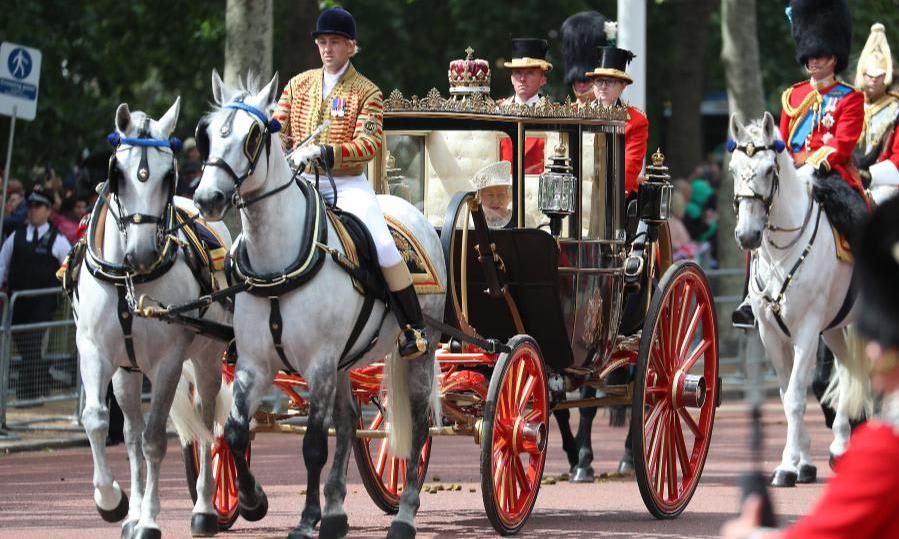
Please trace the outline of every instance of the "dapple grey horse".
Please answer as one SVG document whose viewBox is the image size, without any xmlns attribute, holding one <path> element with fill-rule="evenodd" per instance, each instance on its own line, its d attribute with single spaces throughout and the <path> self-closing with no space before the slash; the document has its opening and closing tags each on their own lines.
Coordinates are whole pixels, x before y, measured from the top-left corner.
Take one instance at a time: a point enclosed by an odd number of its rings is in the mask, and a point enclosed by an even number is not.
<svg viewBox="0 0 899 539">
<path fill-rule="evenodd" d="M 346 470 L 355 429 L 357 409 L 346 370 L 337 368 L 364 298 L 354 290 L 349 274 L 328 256 L 311 279 L 290 291 L 271 297 L 243 292 L 236 297 L 234 324 L 238 354 L 234 386 L 234 403 L 224 433 L 237 462 L 240 514 L 249 519 L 261 519 L 267 508 L 266 497 L 242 458 L 249 440 L 250 421 L 278 370 L 285 367 L 284 360 L 308 381 L 310 407 L 302 454 L 308 471 L 306 502 L 299 523 L 289 537 L 312 537 L 319 520 L 321 537 L 344 537 L 349 527 L 344 509 Z M 306 217 L 321 210 L 315 193 L 299 186 L 303 180 L 291 172 L 270 114 L 277 99 L 278 75 L 259 91 L 250 81 L 247 88 L 228 88 L 214 71 L 211 80 L 214 98 L 220 108 L 201 120 L 196 136 L 205 160 L 204 171 L 194 199 L 206 219 L 221 219 L 229 205 L 239 206 L 243 231 L 232 253 L 257 275 L 268 275 L 275 281 L 302 256 L 301 247 L 315 231 Z M 392 316 L 384 317 L 385 304 L 378 301 L 349 355 L 358 353 L 376 336 L 378 342 L 358 360 L 357 366 L 386 358 L 390 441 L 395 454 L 416 464 L 428 434 L 430 414 L 439 415 L 439 395 L 435 383 L 437 339 L 432 339 L 428 353 L 414 360 L 401 360 L 394 351 L 399 328 Z M 414 236 L 433 265 L 441 288 L 445 288 L 446 272 L 438 235 L 419 210 L 398 197 L 378 196 L 379 205 Z M 390 528 L 390 537 L 414 537 L 414 517 L 420 502 L 417 488 L 404 489 L 397 515 Z M 332 415 L 337 437 L 334 461 L 324 489 L 325 505 L 323 513 L 319 501 L 320 475 L 328 456 L 327 417 Z M 420 295 L 423 313 L 442 320 L 444 294 Z M 319 243 L 311 248 L 344 251 L 331 224 L 327 223 L 327 246 Z M 407 465 L 406 485 L 417 485 L 418 466 Z M 275 326 L 283 326 L 282 359 L 275 345 Z M 276 307 L 283 322 L 274 324 L 272 316 Z"/>
</svg>

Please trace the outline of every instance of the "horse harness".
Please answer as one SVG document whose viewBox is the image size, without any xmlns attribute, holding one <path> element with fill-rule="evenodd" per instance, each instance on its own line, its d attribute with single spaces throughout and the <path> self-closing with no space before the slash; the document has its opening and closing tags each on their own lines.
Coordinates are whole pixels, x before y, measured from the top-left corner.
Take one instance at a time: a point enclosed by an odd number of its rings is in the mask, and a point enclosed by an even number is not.
<svg viewBox="0 0 899 539">
<path fill-rule="evenodd" d="M 773 298 L 766 293 L 762 297 L 770 306 L 772 314 L 778 326 L 788 338 L 792 336 L 781 314 L 781 302 L 794 277 L 810 252 L 818 233 L 823 208 L 819 203 L 815 219 L 815 224 L 810 239 L 800 255 L 787 274 L 777 294 Z M 748 188 L 748 193 L 735 191 L 733 202 L 735 213 L 738 213 L 739 202 L 744 199 L 761 201 L 765 209 L 766 215 L 770 213 L 770 207 L 779 188 L 780 180 L 780 170 L 775 158 L 774 173 L 768 195 L 762 195 Z M 773 248 L 784 250 L 793 246 L 798 242 L 809 223 L 815 204 L 814 198 L 810 196 L 809 203 L 801 226 L 788 228 L 766 224 L 766 230 L 774 232 L 797 232 L 796 236 L 785 245 L 777 245 L 770 237 L 766 239 Z M 750 142 L 744 145 L 738 145 L 730 139 L 727 144 L 729 152 L 741 151 L 751 158 L 758 151 L 773 151 L 780 154 L 785 147 L 782 141 L 776 140 L 771 144 L 757 147 Z M 833 321 L 828 325 L 827 329 L 834 327 L 842 321 L 851 309 L 854 299 L 853 286 L 850 290 Z M 739 187 L 749 184 L 748 180 L 755 176 L 755 172 L 740 178 Z M 764 284 L 760 280 L 756 271 L 755 283 L 760 293 L 764 289 Z M 755 255 L 752 260 L 757 263 Z"/>
<path fill-rule="evenodd" d="M 312 232 L 302 238 L 298 255 L 288 267 L 279 272 L 264 274 L 253 272 L 245 244 L 240 236 L 234 243 L 226 267 L 230 279 L 237 284 L 221 292 L 232 296 L 244 291 L 258 297 L 268 298 L 270 307 L 269 328 L 275 350 L 288 372 L 295 372 L 285 353 L 282 339 L 283 323 L 280 306 L 280 296 L 297 289 L 311 280 L 321 268 L 326 254 L 357 283 L 362 285 L 363 304 L 345 345 L 338 364 L 339 369 L 348 369 L 377 343 L 377 335 L 359 352 L 349 357 L 350 351 L 367 323 L 376 301 L 386 299 L 386 287 L 380 272 L 368 270 L 378 267 L 376 255 L 370 235 L 362 222 L 355 217 L 336 208 L 326 208 L 322 198 L 314 187 L 294 173 L 289 181 L 249 200 L 244 200 L 240 193 L 241 183 L 254 172 L 265 146 L 267 161 L 270 154 L 271 136 L 281 128 L 277 120 L 270 120 L 259 110 L 242 102 L 242 96 L 222 107 L 233 110 L 219 130 L 222 137 L 230 134 L 235 114 L 242 110 L 262 122 L 262 127 L 255 121 L 244 143 L 244 155 L 249 161 L 248 170 L 240 176 L 221 157 L 209 157 L 208 118 L 197 125 L 196 138 L 205 165 L 223 169 L 234 180 L 235 188 L 232 204 L 242 209 L 294 185 L 298 187 L 306 203 L 304 229 Z M 328 230 L 327 221 L 329 212 L 337 216 L 342 224 L 332 223 L 336 227 L 344 226 L 357 249 L 366 246 L 370 264 L 355 263 L 337 249 L 328 246 Z M 197 302 L 171 308 L 171 312 L 186 310 Z M 385 302 L 386 307 L 380 323 L 383 324 L 390 302 Z M 341 237 L 342 243 L 347 244 L 347 237 Z"/>
</svg>

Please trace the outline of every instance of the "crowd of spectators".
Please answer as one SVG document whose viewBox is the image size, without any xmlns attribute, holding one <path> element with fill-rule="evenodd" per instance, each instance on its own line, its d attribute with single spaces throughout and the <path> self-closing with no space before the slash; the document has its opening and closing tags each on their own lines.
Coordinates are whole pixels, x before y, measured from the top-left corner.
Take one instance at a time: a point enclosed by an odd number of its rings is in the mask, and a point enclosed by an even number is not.
<svg viewBox="0 0 899 539">
<path fill-rule="evenodd" d="M 675 179 L 673 183 L 675 188 L 672 196 L 670 226 L 673 256 L 674 260 L 695 259 L 708 268 L 718 268 L 717 239 L 719 221 L 717 192 L 721 183 L 721 165 L 715 155 L 711 155 L 707 161 L 696 166 L 688 177 Z"/>
</svg>

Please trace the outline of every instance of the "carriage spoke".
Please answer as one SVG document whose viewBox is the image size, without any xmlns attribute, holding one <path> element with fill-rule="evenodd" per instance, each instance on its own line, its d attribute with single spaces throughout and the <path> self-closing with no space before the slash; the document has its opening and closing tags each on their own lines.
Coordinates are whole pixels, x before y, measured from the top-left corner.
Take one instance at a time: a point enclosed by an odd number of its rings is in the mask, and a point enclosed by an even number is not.
<svg viewBox="0 0 899 539">
<path fill-rule="evenodd" d="M 683 474 L 683 479 L 685 484 L 691 480 L 693 473 L 687 452 L 684 436 L 680 422 L 679 414 L 673 416 L 674 422 L 674 431 L 675 445 Z"/>
<path fill-rule="evenodd" d="M 379 478 L 383 478 L 385 470 L 386 463 L 388 456 L 388 443 L 387 439 L 381 439 L 379 443 L 380 445 L 375 465 L 375 470 L 376 474 Z M 372 443 L 369 440 L 368 443 Z"/>
<path fill-rule="evenodd" d="M 399 493 L 402 489 L 403 485 L 407 485 L 407 474 L 408 470 L 407 459 L 400 459 L 399 463 L 400 467 L 400 476 L 401 480 L 397 489 L 394 493 Z"/>
<path fill-rule="evenodd" d="M 521 415 L 524 411 L 524 409 L 531 397 L 537 381 L 536 377 L 532 375 L 529 375 L 525 384 L 518 395 L 518 399 L 516 403 L 517 411 L 516 415 Z"/>
<path fill-rule="evenodd" d="M 692 295 L 692 288 L 688 282 L 684 282 L 682 286 L 683 291 L 681 295 L 681 301 L 679 307 L 679 311 L 674 314 L 678 317 L 677 329 L 672 337 L 671 350 L 671 354 L 668 358 L 672 372 L 676 367 L 675 362 L 677 357 L 680 357 L 675 349 L 678 337 L 683 335 L 687 320 L 686 320 L 689 309 L 690 302 L 689 300 Z"/>
<path fill-rule="evenodd" d="M 669 418 L 666 435 L 666 464 L 668 480 L 668 498 L 674 501 L 679 493 L 677 481 L 678 474 L 676 461 L 677 455 L 675 425 L 677 414 L 671 413 Z"/>
<path fill-rule="evenodd" d="M 398 459 L 394 457 L 390 459 L 389 474 L 388 482 L 387 487 L 389 492 L 395 493 L 397 491 L 398 475 Z"/>
<path fill-rule="evenodd" d="M 661 492 L 664 486 L 663 476 L 665 472 L 666 457 L 663 452 L 664 446 L 663 441 L 665 437 L 665 421 L 660 420 L 657 426 L 657 431 L 654 437 L 650 455 L 651 459 L 651 464 L 650 466 L 655 485 L 656 492 Z"/>
<path fill-rule="evenodd" d="M 651 435 L 648 446 L 649 450 L 648 461 L 650 469 L 653 470 L 653 475 L 655 475 L 659 464 L 658 455 L 660 449 L 663 426 L 663 422 L 662 417 L 665 412 L 663 410 L 652 428 Z"/>
<path fill-rule="evenodd" d="M 682 359 L 686 354 L 688 348 L 692 342 L 704 314 L 705 308 L 705 304 L 699 303 L 694 311 L 684 334 L 681 335 L 681 344 L 680 349 L 677 355 L 678 360 Z"/>
<path fill-rule="evenodd" d="M 686 408 L 679 408 L 678 412 L 693 434 L 695 436 L 698 438 L 702 437 L 699 427 L 689 412 Z"/>
<path fill-rule="evenodd" d="M 706 339 L 704 338 L 701 343 L 697 346 L 683 364 L 681 369 L 684 373 L 688 373 L 693 368 L 700 357 L 704 357 L 705 353 L 712 344 L 710 339 Z"/>
</svg>

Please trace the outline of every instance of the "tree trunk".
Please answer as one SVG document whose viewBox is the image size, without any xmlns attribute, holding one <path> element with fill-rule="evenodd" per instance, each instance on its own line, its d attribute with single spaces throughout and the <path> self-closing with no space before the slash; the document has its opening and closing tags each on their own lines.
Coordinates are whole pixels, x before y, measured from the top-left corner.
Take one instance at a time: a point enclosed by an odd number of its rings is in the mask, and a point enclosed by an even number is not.
<svg viewBox="0 0 899 539">
<path fill-rule="evenodd" d="M 284 36 L 278 36 L 278 42 L 283 58 L 279 67 L 280 78 L 282 86 L 292 77 L 304 71 L 321 66 L 320 58 L 310 34 L 319 15 L 319 2 L 315 0 L 299 0 L 291 3 L 291 7 L 286 15 L 287 21 L 283 26 L 287 29 Z"/>
<path fill-rule="evenodd" d="M 273 27 L 272 0 L 227 0 L 226 11 L 226 32 L 224 82 L 230 86 L 235 85 L 250 72 L 264 82 L 268 82 L 272 75 Z"/>
<path fill-rule="evenodd" d="M 722 20 L 722 48 L 721 57 L 725 70 L 730 114 L 737 116 L 738 120 L 744 123 L 761 117 L 765 109 L 765 101 L 762 83 L 757 28 L 756 0 L 721 0 Z M 735 215 L 727 203 L 734 192 L 733 177 L 728 173 L 730 154 L 725 154 L 722 178 L 719 194 L 719 218 L 718 251 L 720 268 L 745 268 L 745 254 L 737 245 L 731 232 L 735 229 Z M 734 304 L 727 304 L 718 310 L 720 341 L 724 346 L 735 342 L 735 330 L 731 327 L 730 316 Z M 742 297 L 744 277 L 742 271 L 739 275 L 720 278 L 717 294 Z"/>
<path fill-rule="evenodd" d="M 709 30 L 708 24 L 715 5 L 715 0 L 678 0 L 673 3 L 677 33 L 677 38 L 670 44 L 674 49 L 670 83 L 671 111 L 670 125 L 667 140 L 669 166 L 674 177 L 688 175 L 703 159 L 702 131 L 700 109 L 703 93 L 704 57 L 707 42 L 703 38 Z"/>
</svg>

